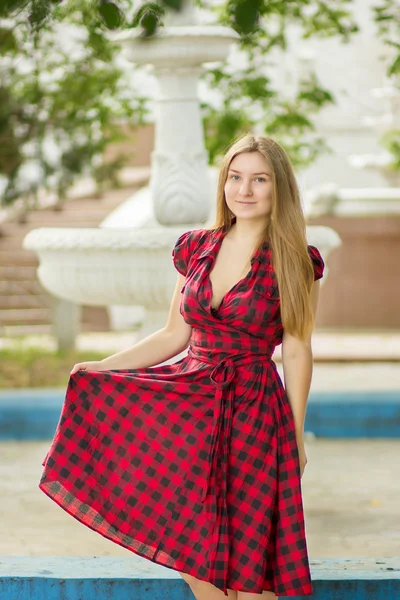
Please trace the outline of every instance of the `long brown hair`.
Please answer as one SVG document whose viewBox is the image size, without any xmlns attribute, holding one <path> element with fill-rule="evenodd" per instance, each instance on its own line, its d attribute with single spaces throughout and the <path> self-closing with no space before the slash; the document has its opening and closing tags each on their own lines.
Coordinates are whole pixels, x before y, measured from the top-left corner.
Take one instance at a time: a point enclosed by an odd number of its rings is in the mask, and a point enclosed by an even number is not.
<svg viewBox="0 0 400 600">
<path fill-rule="evenodd" d="M 299 190 L 290 159 L 283 148 L 271 138 L 248 134 L 235 141 L 226 152 L 220 167 L 217 194 L 217 208 L 215 228 L 222 228 L 227 232 L 232 226 L 233 214 L 227 206 L 224 189 L 231 161 L 237 154 L 257 151 L 264 156 L 272 171 L 273 187 L 273 198 L 270 219 L 266 220 L 265 235 L 260 244 L 267 240 L 272 250 L 272 261 L 278 284 L 282 323 L 284 330 L 304 341 L 309 341 L 314 325 L 310 294 L 314 276 L 313 264 L 307 248 L 306 227 Z"/>
</svg>

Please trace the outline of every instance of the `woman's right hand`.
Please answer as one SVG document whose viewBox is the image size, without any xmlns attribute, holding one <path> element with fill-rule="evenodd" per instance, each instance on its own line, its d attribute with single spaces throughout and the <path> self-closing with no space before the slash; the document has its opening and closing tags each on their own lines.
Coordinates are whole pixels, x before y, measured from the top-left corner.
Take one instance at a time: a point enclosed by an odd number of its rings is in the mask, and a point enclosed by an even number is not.
<svg viewBox="0 0 400 600">
<path fill-rule="evenodd" d="M 71 376 L 73 374 L 80 370 L 87 371 L 103 371 L 109 369 L 103 361 L 86 361 L 88 362 L 83 362 L 75 364 L 70 373 Z"/>
</svg>

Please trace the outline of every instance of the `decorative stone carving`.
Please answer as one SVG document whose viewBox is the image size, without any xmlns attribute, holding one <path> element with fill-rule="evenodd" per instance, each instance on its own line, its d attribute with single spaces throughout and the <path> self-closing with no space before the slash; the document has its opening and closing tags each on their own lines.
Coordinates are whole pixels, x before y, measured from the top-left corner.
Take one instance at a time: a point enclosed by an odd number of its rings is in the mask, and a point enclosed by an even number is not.
<svg viewBox="0 0 400 600">
<path fill-rule="evenodd" d="M 207 155 L 205 151 L 196 154 L 182 155 L 171 155 L 161 152 L 154 152 L 152 156 L 152 168 L 151 187 L 154 209 L 158 221 L 165 224 L 192 223 L 195 216 L 199 222 L 206 222 L 210 211 L 210 184 L 207 169 Z"/>
</svg>

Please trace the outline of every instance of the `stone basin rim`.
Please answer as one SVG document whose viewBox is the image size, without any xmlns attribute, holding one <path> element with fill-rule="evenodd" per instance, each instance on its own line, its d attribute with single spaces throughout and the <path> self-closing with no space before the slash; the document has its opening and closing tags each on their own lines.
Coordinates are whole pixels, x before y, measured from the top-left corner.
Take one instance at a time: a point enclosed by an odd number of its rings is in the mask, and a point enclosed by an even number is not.
<svg viewBox="0 0 400 600">
<path fill-rule="evenodd" d="M 187 231 L 210 228 L 208 224 L 196 223 L 169 227 L 123 228 L 118 227 L 112 228 L 107 227 L 89 228 L 42 227 L 31 230 L 25 237 L 23 241 L 23 248 L 29 250 L 40 252 L 65 253 L 80 253 L 85 250 L 112 252 L 113 251 L 125 251 L 167 250 L 172 252 L 172 248 L 180 235 Z M 323 238 L 329 239 L 329 245 L 334 248 L 340 245 L 340 237 L 328 227 L 317 225 L 307 225 L 308 233 L 313 232 L 313 240 L 309 241 L 324 249 Z"/>
<path fill-rule="evenodd" d="M 23 241 L 23 247 L 28 250 L 43 251 L 49 250 L 63 252 L 90 250 L 130 250 L 163 249 L 172 248 L 180 234 L 187 230 L 200 229 L 201 225 L 169 228 L 147 228 L 143 229 L 135 228 L 66 228 L 44 227 L 31 230 L 25 237 Z"/>
<path fill-rule="evenodd" d="M 123 42 L 136 41 L 144 45 L 148 43 L 154 44 L 160 40 L 168 40 L 169 43 L 174 39 L 189 38 L 193 41 L 193 38 L 211 38 L 215 37 L 220 38 L 222 37 L 234 40 L 240 39 L 239 34 L 232 29 L 221 25 L 214 25 L 196 25 L 174 26 L 165 27 L 157 33 L 152 38 L 148 39 L 140 37 L 140 33 L 131 29 L 109 34 L 110 40 Z"/>
</svg>

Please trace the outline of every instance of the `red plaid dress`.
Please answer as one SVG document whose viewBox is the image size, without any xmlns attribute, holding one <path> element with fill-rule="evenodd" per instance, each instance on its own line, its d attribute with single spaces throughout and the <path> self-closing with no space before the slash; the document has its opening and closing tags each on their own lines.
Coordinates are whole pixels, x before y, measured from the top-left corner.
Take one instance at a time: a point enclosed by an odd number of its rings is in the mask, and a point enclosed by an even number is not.
<svg viewBox="0 0 400 600">
<path fill-rule="evenodd" d="M 70 377 L 62 412 L 50 449 L 43 462 L 44 470 L 39 486 L 41 490 L 79 521 L 112 541 L 149 560 L 211 583 L 227 595 L 227 588 L 257 594 L 269 589 L 280 596 L 308 595 L 312 593 L 305 534 L 299 461 L 291 408 L 271 354 L 282 339 L 278 289 L 270 259 L 271 251 L 267 242 L 253 257 L 250 271 L 226 295 L 217 311 L 211 309 L 212 288 L 208 277 L 224 236 L 223 229 L 187 231 L 179 237 L 173 250 L 174 265 L 186 278 L 182 290 L 181 313 L 192 329 L 188 356 L 170 365 L 124 370 L 78 372 Z M 323 276 L 324 263 L 318 249 L 309 245 L 316 279 Z"/>
</svg>

